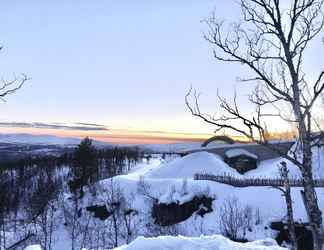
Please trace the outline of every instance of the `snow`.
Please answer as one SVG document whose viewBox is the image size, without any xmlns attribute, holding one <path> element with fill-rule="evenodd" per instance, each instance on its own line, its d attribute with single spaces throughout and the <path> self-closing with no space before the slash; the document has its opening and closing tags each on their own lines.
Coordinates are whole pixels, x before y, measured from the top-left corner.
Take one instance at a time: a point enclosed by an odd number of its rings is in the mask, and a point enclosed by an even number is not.
<svg viewBox="0 0 324 250">
<path fill-rule="evenodd" d="M 144 162 L 137 163 L 135 167 L 134 167 L 127 173 L 127 177 L 129 178 L 133 178 L 137 179 L 141 176 L 143 176 L 145 175 L 152 170 L 161 165 L 163 161 L 162 161 L 160 157 L 158 156 L 159 157 L 154 157 L 148 161 Z"/>
<path fill-rule="evenodd" d="M 169 204 L 171 203 L 175 203 L 180 204 L 180 205 L 192 200 L 196 195 L 196 197 L 207 196 L 205 197 L 211 196 L 209 192 L 209 187 L 202 187 L 196 188 L 188 187 L 188 185 L 187 181 L 183 181 L 181 186 L 179 187 L 174 186 L 176 185 L 171 185 L 167 191 L 162 195 L 158 198 L 159 203 Z"/>
<path fill-rule="evenodd" d="M 271 178 L 275 179 L 277 178 L 281 178 L 280 175 L 279 169 L 281 165 L 281 162 L 286 162 L 288 171 L 289 171 L 289 174 L 288 174 L 290 178 L 300 178 L 301 176 L 300 170 L 299 170 L 297 166 L 293 164 L 289 161 L 285 159 L 279 157 L 279 158 L 261 161 L 258 165 L 257 168 L 249 171 L 244 174 L 245 177 L 250 178 L 256 177 L 261 178 Z"/>
<path fill-rule="evenodd" d="M 262 222 L 258 225 L 254 224 L 252 231 L 247 233 L 245 236 L 249 241 L 275 237 L 274 231 L 269 228 L 269 223 L 276 221 L 283 221 L 286 215 L 286 205 L 281 193 L 279 190 L 269 187 L 251 187 L 239 188 L 228 185 L 210 181 L 199 180 L 193 180 L 194 173 L 209 173 L 217 175 L 227 174 L 239 178 L 278 178 L 280 162 L 286 161 L 290 177 L 295 178 L 300 176 L 300 171 L 295 165 L 282 158 L 273 159 L 260 162 L 257 169 L 249 171 L 243 175 L 239 174 L 234 169 L 230 167 L 218 156 L 214 154 L 206 152 L 196 152 L 159 165 L 157 161 L 152 161 L 150 165 L 139 167 L 127 175 L 118 176 L 113 178 L 115 183 L 123 190 L 127 200 L 131 201 L 131 206 L 135 209 L 142 212 L 137 216 L 143 225 L 144 230 L 141 235 L 145 235 L 145 225 L 149 219 L 147 215 L 150 214 L 152 205 L 146 195 L 139 191 L 139 185 L 140 181 L 145 182 L 149 196 L 156 198 L 158 202 L 167 204 L 174 203 L 182 204 L 191 200 L 194 196 L 206 195 L 214 199 L 212 206 L 213 211 L 206 214 L 202 217 L 194 213 L 190 218 L 176 225 L 181 229 L 180 233 L 189 236 L 200 236 L 201 234 L 210 235 L 220 233 L 219 222 L 221 216 L 220 209 L 226 201 L 232 198 L 237 198 L 241 207 L 250 206 L 255 211 L 259 211 Z M 301 188 L 297 187 L 293 187 L 291 191 L 292 199 L 294 200 L 293 207 L 294 216 L 296 221 L 307 222 L 307 216 L 300 193 Z M 316 189 L 320 207 L 324 209 L 324 193 L 322 188 Z M 101 181 L 101 184 L 109 189 L 109 179 Z M 321 172 L 320 166 L 315 172 Z M 314 160 L 319 157 L 314 153 Z"/>
<path fill-rule="evenodd" d="M 256 155 L 251 153 L 244 149 L 237 148 L 235 149 L 231 149 L 226 151 L 225 154 L 226 156 L 230 158 L 235 157 L 242 155 L 248 156 L 255 159 L 258 159 L 258 155 L 257 157 Z"/>
<path fill-rule="evenodd" d="M 168 204 L 174 202 L 180 204 L 190 201 L 195 196 L 205 195 L 214 199 L 212 206 L 213 211 L 206 214 L 202 217 L 195 213 L 188 219 L 176 225 L 179 233 L 187 236 L 174 237 L 170 236 L 162 236 L 155 238 L 149 238 L 139 237 L 130 244 L 115 249 L 118 250 L 156 249 L 197 250 L 227 250 L 231 249 L 235 250 L 284 249 L 274 245 L 274 240 L 261 240 L 268 238 L 275 238 L 277 234 L 268 227 L 270 223 L 276 221 L 283 221 L 286 215 L 286 204 L 281 192 L 271 187 L 251 187 L 239 188 L 215 182 L 202 180 L 193 180 L 194 174 L 199 173 L 207 173 L 217 175 L 229 175 L 239 178 L 279 178 L 279 165 L 283 161 L 287 162 L 290 177 L 295 178 L 300 177 L 300 171 L 295 165 L 282 158 L 268 160 L 258 163 L 258 168 L 250 171 L 242 175 L 225 163 L 222 158 L 214 154 L 206 152 L 198 152 L 176 158 L 169 162 L 162 159 L 161 155 L 153 157 L 148 161 L 144 160 L 140 163 L 127 174 L 103 180 L 96 184 L 101 187 L 96 196 L 92 196 L 87 190 L 82 205 L 84 209 L 87 205 L 105 204 L 112 180 L 122 191 L 128 206 L 139 212 L 134 220 L 138 228 L 138 236 L 150 234 L 151 227 L 146 226 L 153 222 L 151 216 L 153 200 Z M 242 208 L 249 206 L 255 211 L 259 210 L 261 221 L 256 224 L 254 215 L 252 230 L 243 235 L 248 241 L 255 241 L 246 244 L 236 243 L 216 234 L 221 234 L 220 226 L 221 209 L 225 202 L 236 197 Z M 302 188 L 293 187 L 291 191 L 294 217 L 295 221 L 308 222 L 307 216 L 300 193 Z M 314 175 L 323 176 L 324 171 L 320 159 L 324 159 L 324 148 L 313 151 Z M 58 238 L 63 239 L 55 244 L 54 250 L 69 249 L 62 246 L 70 242 L 63 226 Z M 324 188 L 316 188 L 320 209 L 324 209 Z M 140 186 L 141 182 L 145 183 L 147 193 L 143 192 Z M 124 238 L 119 243 L 124 244 Z M 84 216 L 90 215 L 85 211 Z M 30 250 L 40 250 L 31 248 Z"/>
<path fill-rule="evenodd" d="M 214 149 L 223 148 L 234 148 L 232 147 L 239 148 L 237 147 L 241 148 L 248 147 L 252 145 L 259 145 L 256 143 L 251 143 L 235 142 L 234 144 L 220 143 L 214 142 L 209 144 L 205 147 L 203 147 L 200 145 L 196 147 L 192 146 L 193 147 L 183 148 L 182 150 L 178 151 L 179 153 L 186 154 L 194 152 L 201 152 L 207 150 L 205 149 L 210 149 L 210 150 Z M 273 140 L 268 142 L 271 144 L 280 143 L 294 142 L 294 140 Z"/>
<path fill-rule="evenodd" d="M 185 150 L 190 150 L 200 148 L 201 144 L 201 142 L 188 142 L 186 143 L 179 143 L 159 144 L 141 144 L 137 145 L 137 147 L 144 150 L 148 150 L 153 152 L 162 153 L 172 153 L 181 152 Z"/>
<path fill-rule="evenodd" d="M 168 163 L 160 165 L 159 167 L 153 169 L 146 174 L 146 177 L 151 178 L 157 178 L 188 179 L 192 179 L 196 173 L 205 173 L 217 175 L 224 175 L 224 174 L 233 176 L 238 177 L 242 176 L 234 169 L 228 166 L 222 159 L 222 158 L 214 154 L 206 152 L 196 152 L 177 159 Z"/>
<path fill-rule="evenodd" d="M 39 245 L 29 245 L 31 246 L 27 246 L 24 250 L 42 250 L 41 246 Z"/>
<path fill-rule="evenodd" d="M 222 236 L 218 235 L 213 235 L 211 236 L 190 237 L 178 236 L 161 236 L 154 238 L 149 238 L 139 237 L 130 244 L 115 248 L 115 250 L 167 250 L 165 249 L 172 250 L 271 250 L 282 250 L 287 249 L 278 246 L 274 240 L 268 239 L 260 241 L 245 243 L 237 243 L 230 240 Z"/>
</svg>

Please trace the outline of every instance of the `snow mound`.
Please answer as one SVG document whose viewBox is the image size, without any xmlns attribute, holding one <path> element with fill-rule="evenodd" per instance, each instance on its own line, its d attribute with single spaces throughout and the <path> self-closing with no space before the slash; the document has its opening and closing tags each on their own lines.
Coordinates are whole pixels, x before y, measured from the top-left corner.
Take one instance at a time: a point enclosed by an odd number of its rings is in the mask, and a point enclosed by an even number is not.
<svg viewBox="0 0 324 250">
<path fill-rule="evenodd" d="M 177 236 L 178 237 L 170 236 L 161 236 L 154 238 L 149 238 L 139 237 L 130 244 L 115 248 L 115 250 L 167 250 L 208 250 L 271 250 L 283 250 L 287 248 L 279 247 L 275 241 L 271 239 L 261 240 L 253 242 L 247 243 L 237 243 L 230 240 L 222 236 L 218 235 L 214 235 L 212 236 L 191 237 Z"/>
<path fill-rule="evenodd" d="M 41 246 L 39 245 L 29 245 L 31 246 L 27 246 L 24 250 L 42 250 Z"/>
<path fill-rule="evenodd" d="M 217 175 L 230 175 L 236 177 L 243 177 L 236 170 L 230 167 L 223 161 L 221 157 L 211 153 L 205 152 L 197 152 L 185 156 L 181 158 L 178 158 L 171 162 L 163 164 L 147 173 L 145 177 L 154 178 L 173 178 L 177 179 L 180 178 L 187 179 L 193 178 L 196 173 L 205 173 Z"/>
<path fill-rule="evenodd" d="M 294 178 L 298 179 L 302 177 L 300 171 L 297 166 L 292 163 L 289 161 L 282 158 L 276 158 L 274 159 L 273 159 L 261 161 L 256 169 L 248 171 L 245 175 L 248 178 L 254 178 L 252 177 L 259 178 L 271 178 L 275 179 L 277 178 L 281 178 L 279 169 L 281 166 L 281 162 L 286 162 L 289 173 L 288 174 L 290 178 Z"/>
</svg>

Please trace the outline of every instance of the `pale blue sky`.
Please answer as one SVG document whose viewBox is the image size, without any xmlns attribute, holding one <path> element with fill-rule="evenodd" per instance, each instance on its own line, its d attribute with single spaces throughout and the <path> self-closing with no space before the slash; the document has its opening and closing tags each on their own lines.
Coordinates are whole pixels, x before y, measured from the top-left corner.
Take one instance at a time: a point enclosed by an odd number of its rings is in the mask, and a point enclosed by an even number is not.
<svg viewBox="0 0 324 250">
<path fill-rule="evenodd" d="M 99 0 L 87 1 L 83 0 L 27 1 L 10 0 L 2 2 L 0 20 L 0 41 L 4 48 L 0 55 L 0 73 L 7 78 L 13 74 L 22 72 L 33 78 L 21 91 L 9 97 L 7 103 L 0 103 L 0 121 L 33 122 L 87 122 L 104 124 L 114 128 L 131 128 L 147 130 L 182 130 L 192 132 L 213 132 L 209 127 L 193 119 L 184 105 L 184 95 L 191 84 L 202 91 L 204 95 L 203 105 L 213 108 L 217 88 L 226 96 L 231 95 L 236 77 L 242 73 L 237 66 L 220 64 L 213 59 L 210 46 L 201 36 L 205 26 L 199 21 L 209 16 L 215 8 L 220 17 L 232 20 L 238 16 L 239 10 L 232 0 L 223 1 L 219 0 L 162 0 L 158 1 L 132 0 L 107 1 Z M 318 55 L 315 60 L 320 60 Z"/>
</svg>

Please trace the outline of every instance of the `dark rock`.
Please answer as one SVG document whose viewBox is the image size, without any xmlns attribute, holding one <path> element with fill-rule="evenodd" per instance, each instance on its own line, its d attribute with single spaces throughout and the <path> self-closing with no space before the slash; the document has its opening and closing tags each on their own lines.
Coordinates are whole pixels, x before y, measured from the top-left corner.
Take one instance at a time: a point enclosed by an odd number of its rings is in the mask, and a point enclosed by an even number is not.
<svg viewBox="0 0 324 250">
<path fill-rule="evenodd" d="M 155 202 L 152 209 L 152 216 L 154 219 L 156 224 L 163 226 L 170 226 L 176 224 L 185 220 L 189 218 L 193 213 L 197 212 L 197 214 L 203 217 L 205 214 L 213 211 L 212 206 L 213 199 L 205 196 L 195 197 L 190 201 L 182 204 L 175 203 L 175 202 L 168 204 L 161 203 Z"/>
<path fill-rule="evenodd" d="M 94 216 L 95 218 L 99 218 L 101 220 L 106 220 L 110 215 L 111 217 L 112 213 L 110 213 L 107 209 L 105 205 L 93 205 L 95 206 L 90 206 L 85 209 L 90 212 L 94 212 Z"/>
<path fill-rule="evenodd" d="M 241 243 L 245 243 L 249 242 L 247 239 L 243 238 L 234 239 L 230 238 L 231 240 L 237 242 Z"/>
<path fill-rule="evenodd" d="M 298 250 L 313 250 L 313 239 L 311 231 L 307 228 L 307 224 L 303 223 L 295 223 L 295 230 L 297 241 L 297 246 Z M 285 223 L 278 221 L 280 222 L 272 222 L 270 226 L 270 228 L 274 230 L 279 231 L 278 234 L 275 239 L 276 239 L 277 243 L 280 245 L 284 242 L 290 243 L 290 240 L 287 223 Z"/>
</svg>

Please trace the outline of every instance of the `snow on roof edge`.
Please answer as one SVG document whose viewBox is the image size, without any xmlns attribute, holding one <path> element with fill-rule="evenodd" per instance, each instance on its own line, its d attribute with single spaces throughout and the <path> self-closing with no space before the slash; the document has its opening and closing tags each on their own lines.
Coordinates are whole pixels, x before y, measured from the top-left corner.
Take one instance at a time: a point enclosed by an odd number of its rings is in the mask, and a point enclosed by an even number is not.
<svg viewBox="0 0 324 250">
<path fill-rule="evenodd" d="M 248 156 L 255 159 L 258 159 L 258 156 L 244 149 L 240 148 L 236 148 L 234 149 L 230 149 L 225 152 L 225 155 L 230 158 L 235 157 L 242 155 Z"/>
</svg>

